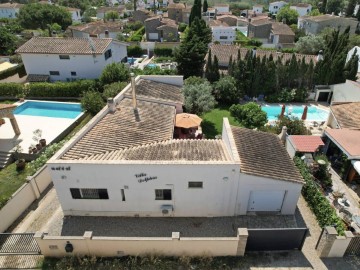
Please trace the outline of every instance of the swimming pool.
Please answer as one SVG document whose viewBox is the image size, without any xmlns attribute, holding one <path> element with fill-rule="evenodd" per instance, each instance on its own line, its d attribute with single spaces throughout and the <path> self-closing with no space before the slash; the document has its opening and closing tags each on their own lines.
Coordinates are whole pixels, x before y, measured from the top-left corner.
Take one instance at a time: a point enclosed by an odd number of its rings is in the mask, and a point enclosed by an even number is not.
<svg viewBox="0 0 360 270">
<path fill-rule="evenodd" d="M 308 109 L 306 121 L 315 121 L 319 122 L 326 121 L 330 112 L 327 111 L 319 108 L 315 106 L 308 106 Z M 263 111 L 267 112 L 268 121 L 276 121 L 281 113 L 281 111 L 282 105 L 278 104 L 280 105 L 266 105 L 261 107 Z M 297 119 L 301 119 L 304 109 L 305 105 L 303 106 L 286 105 L 285 110 L 285 115 L 289 116 L 293 116 L 297 118 Z"/>
<path fill-rule="evenodd" d="M 17 115 L 40 116 L 44 117 L 61 118 L 74 119 L 78 117 L 82 112 L 81 105 L 78 103 L 51 102 L 46 101 L 26 101 L 20 105 L 14 110 L 14 114 Z"/>
</svg>

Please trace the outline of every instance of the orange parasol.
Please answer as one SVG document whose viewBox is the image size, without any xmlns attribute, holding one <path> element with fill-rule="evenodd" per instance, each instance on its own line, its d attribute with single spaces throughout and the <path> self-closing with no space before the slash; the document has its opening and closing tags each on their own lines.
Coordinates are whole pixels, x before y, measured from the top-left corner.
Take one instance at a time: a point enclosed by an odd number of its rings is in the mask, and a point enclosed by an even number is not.
<svg viewBox="0 0 360 270">
<path fill-rule="evenodd" d="M 202 119 L 196 115 L 194 114 L 181 113 L 176 115 L 176 121 L 175 125 L 176 127 L 187 128 L 198 127 L 202 121 Z"/>
<path fill-rule="evenodd" d="M 305 106 L 304 109 L 301 119 L 304 120 L 306 120 L 307 116 L 308 106 Z"/>
<path fill-rule="evenodd" d="M 285 112 L 285 105 L 283 104 L 281 109 L 281 113 L 279 117 L 280 118 L 284 116 Z"/>
</svg>

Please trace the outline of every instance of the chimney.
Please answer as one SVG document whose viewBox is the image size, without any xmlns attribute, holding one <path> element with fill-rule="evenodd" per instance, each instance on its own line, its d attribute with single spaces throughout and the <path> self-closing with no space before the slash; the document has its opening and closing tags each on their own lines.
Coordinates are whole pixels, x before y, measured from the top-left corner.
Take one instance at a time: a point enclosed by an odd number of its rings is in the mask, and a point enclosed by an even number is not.
<svg viewBox="0 0 360 270">
<path fill-rule="evenodd" d="M 135 78 L 135 74 L 134 73 L 130 73 L 131 78 L 132 94 L 132 98 L 133 108 L 136 112 L 137 108 L 136 92 Z"/>
<path fill-rule="evenodd" d="M 113 98 L 108 98 L 107 101 L 107 105 L 110 113 L 114 113 L 116 111 L 115 102 Z"/>
<path fill-rule="evenodd" d="M 252 50 L 252 57 L 256 57 L 257 48 L 255 46 Z"/>
<path fill-rule="evenodd" d="M 109 38 L 109 30 L 105 30 L 105 38 Z"/>
<path fill-rule="evenodd" d="M 317 57 L 316 58 L 317 63 L 318 62 L 322 60 L 323 60 L 323 52 L 321 49 L 318 53 Z"/>
<path fill-rule="evenodd" d="M 285 126 L 284 125 L 280 134 L 278 136 L 282 143 L 285 144 L 286 140 L 287 132 L 287 127 Z"/>
</svg>

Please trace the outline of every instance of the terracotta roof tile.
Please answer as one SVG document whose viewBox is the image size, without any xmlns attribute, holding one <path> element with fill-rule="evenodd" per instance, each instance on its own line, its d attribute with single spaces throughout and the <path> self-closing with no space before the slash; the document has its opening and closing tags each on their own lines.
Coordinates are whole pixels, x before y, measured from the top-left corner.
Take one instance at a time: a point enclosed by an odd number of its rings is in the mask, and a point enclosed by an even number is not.
<svg viewBox="0 0 360 270">
<path fill-rule="evenodd" d="M 80 54 L 84 55 L 89 54 L 103 54 L 111 43 L 112 39 L 105 38 L 107 39 L 92 38 L 91 40 L 94 48 L 93 49 L 90 41 L 86 38 L 66 38 L 44 37 L 33 37 L 28 41 L 16 50 L 17 53 L 45 54 Z"/>
<path fill-rule="evenodd" d="M 343 104 L 333 105 L 330 108 L 335 118 L 340 126 L 340 128 L 359 129 L 360 129 L 360 102 L 354 102 L 352 103 L 347 103 Z"/>
<path fill-rule="evenodd" d="M 5 8 L 20 8 L 25 5 L 17 3 L 13 3 L 7 2 L 9 3 L 1 3 L 0 5 L 0 9 Z"/>
<path fill-rule="evenodd" d="M 320 136 L 299 135 L 290 135 L 289 138 L 296 150 L 296 151 L 300 152 L 304 152 L 311 153 L 316 152 L 320 146 L 324 146 L 324 142 L 322 140 Z"/>
<path fill-rule="evenodd" d="M 235 127 L 231 127 L 239 156 L 240 158 L 240 171 L 243 173 L 252 175 L 293 182 L 304 183 L 304 181 L 296 167 L 278 137 L 274 134 L 243 128 Z"/>
<path fill-rule="evenodd" d="M 105 33 L 105 30 L 108 30 L 110 32 L 121 32 L 123 24 L 122 22 L 118 21 L 114 22 L 110 22 L 96 21 L 97 22 L 93 22 L 86 24 L 73 26 L 69 26 L 68 29 L 73 30 L 79 31 L 91 34 L 92 35 L 98 35 L 102 33 Z"/>
<path fill-rule="evenodd" d="M 69 160 L 78 159 L 82 159 L 87 156 L 104 153 L 111 151 L 116 150 L 172 139 L 174 126 L 175 112 L 176 107 L 152 102 L 147 102 L 138 100 L 138 113 L 134 112 L 131 99 L 124 98 L 117 107 L 115 113 L 108 113 L 91 129 L 70 149 L 63 155 L 61 159 Z"/>
<path fill-rule="evenodd" d="M 183 104 L 184 100 L 182 93 L 181 87 L 172 85 L 153 81 L 149 80 L 141 79 L 136 83 L 136 95 L 139 99 L 143 98 L 152 99 L 155 101 L 163 101 Z M 131 87 L 124 95 L 130 98 L 132 97 L 132 92 Z"/>
<path fill-rule="evenodd" d="M 185 9 L 185 5 L 182 3 L 172 3 L 170 4 L 169 4 L 167 8 L 170 9 Z"/>
<path fill-rule="evenodd" d="M 100 154 L 92 155 L 83 159 L 87 160 L 136 160 L 159 161 L 230 161 L 230 158 L 227 152 L 224 142 L 221 140 L 168 140 L 166 141 L 158 142 L 131 148 L 116 150 Z"/>
<path fill-rule="evenodd" d="M 352 156 L 360 156 L 360 145 L 359 141 L 360 135 L 360 131 L 358 130 L 346 129 L 329 129 L 329 128 L 325 130 L 325 134 L 326 134 L 336 142 L 347 152 Z"/>
<path fill-rule="evenodd" d="M 125 6 L 121 5 L 120 6 L 114 7 L 100 7 L 95 11 L 98 13 L 104 13 L 112 11 L 115 11 L 119 13 L 123 12 L 125 8 Z"/>
<path fill-rule="evenodd" d="M 278 35 L 288 35 L 295 36 L 295 34 L 292 30 L 288 25 L 283 23 L 278 23 L 272 23 L 272 30 L 273 34 Z"/>
</svg>

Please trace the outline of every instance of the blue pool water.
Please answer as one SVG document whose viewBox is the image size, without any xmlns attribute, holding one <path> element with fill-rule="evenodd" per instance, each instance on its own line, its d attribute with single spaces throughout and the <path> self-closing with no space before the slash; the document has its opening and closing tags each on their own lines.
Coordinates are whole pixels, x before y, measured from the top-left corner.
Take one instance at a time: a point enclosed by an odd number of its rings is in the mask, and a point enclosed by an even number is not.
<svg viewBox="0 0 360 270">
<path fill-rule="evenodd" d="M 157 66 L 156 64 L 149 64 L 145 67 L 154 68 L 158 67 Z"/>
<path fill-rule="evenodd" d="M 27 101 L 19 106 L 14 110 L 14 115 L 20 115 L 39 116 L 46 117 L 61 118 L 74 119 L 79 116 L 82 112 L 81 105 L 76 103 L 47 102 Z"/>
<path fill-rule="evenodd" d="M 323 110 L 315 106 L 308 106 L 308 109 L 306 121 L 315 121 L 319 122 L 326 121 L 328 117 L 329 113 L 325 110 Z M 262 110 L 266 112 L 267 113 L 268 121 L 275 121 L 281 113 L 281 110 L 282 106 L 280 105 L 265 105 L 267 106 L 262 106 Z M 285 111 L 285 115 L 289 116 L 293 116 L 299 119 L 301 119 L 304 110 L 304 106 L 293 106 L 287 105 Z"/>
</svg>

